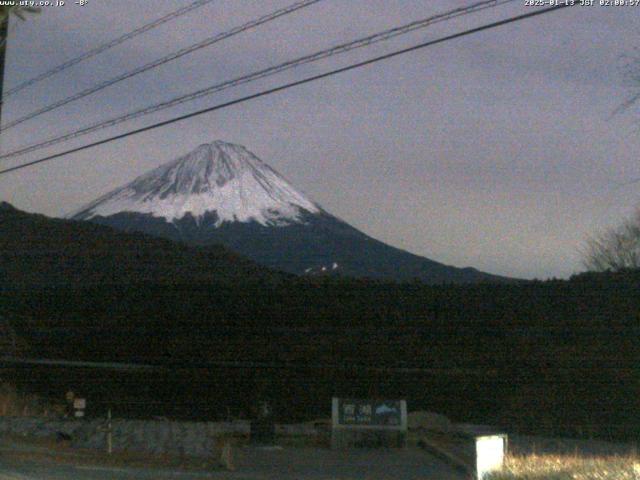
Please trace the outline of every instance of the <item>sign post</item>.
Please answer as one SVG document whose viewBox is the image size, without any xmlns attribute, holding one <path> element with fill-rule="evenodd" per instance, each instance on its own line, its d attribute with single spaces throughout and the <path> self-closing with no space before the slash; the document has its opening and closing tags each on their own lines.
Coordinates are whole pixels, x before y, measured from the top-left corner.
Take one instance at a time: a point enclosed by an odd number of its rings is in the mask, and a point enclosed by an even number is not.
<svg viewBox="0 0 640 480">
<path fill-rule="evenodd" d="M 342 399 L 334 397 L 332 401 L 332 448 L 336 449 L 347 447 L 405 447 L 407 435 L 407 408 L 405 400 Z"/>
<path fill-rule="evenodd" d="M 275 426 L 272 409 L 268 402 L 263 401 L 259 403 L 257 410 L 257 416 L 251 423 L 251 440 L 253 443 L 272 444 L 275 442 Z"/>
<path fill-rule="evenodd" d="M 85 417 L 86 405 L 86 398 L 82 398 L 74 397 L 73 402 L 74 414 L 75 418 L 83 418 Z"/>
</svg>

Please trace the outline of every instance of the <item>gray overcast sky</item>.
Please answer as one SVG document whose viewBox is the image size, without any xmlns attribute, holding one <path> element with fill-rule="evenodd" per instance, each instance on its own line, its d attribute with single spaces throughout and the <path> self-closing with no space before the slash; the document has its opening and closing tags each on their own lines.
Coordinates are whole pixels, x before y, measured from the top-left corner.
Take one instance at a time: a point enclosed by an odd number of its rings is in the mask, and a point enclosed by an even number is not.
<svg viewBox="0 0 640 480">
<path fill-rule="evenodd" d="M 393 245 L 447 264 L 475 267 L 492 273 L 529 278 L 564 277 L 581 270 L 578 250 L 589 233 L 621 221 L 638 204 L 640 185 L 618 187 L 639 174 L 640 135 L 633 114 L 612 115 L 630 93 L 621 74 L 622 56 L 633 54 L 640 41 L 640 7 L 592 7 L 569 9 L 491 30 L 267 97 L 0 177 L 0 198 L 26 210 L 59 217 L 140 174 L 208 142 L 220 139 L 245 145 L 323 207 L 372 236 Z M 3 151 L 240 75 L 342 42 L 472 2 L 467 0 L 326 0 L 320 3 L 149 72 L 3 133 Z M 126 1 L 122 0 L 90 0 L 83 8 L 68 0 L 65 7 L 46 7 L 39 16 L 11 24 L 5 89 L 190 2 L 183 0 Z M 294 0 L 219 0 L 9 98 L 3 108 L 3 121 L 10 120 L 156 58 L 289 4 Z M 398 48 L 530 10 L 524 0 L 441 24 L 396 40 L 354 52 L 168 110 L 65 144 L 65 148 L 137 127 Z M 60 146 L 1 163 L 5 167 L 61 150 Z"/>
</svg>

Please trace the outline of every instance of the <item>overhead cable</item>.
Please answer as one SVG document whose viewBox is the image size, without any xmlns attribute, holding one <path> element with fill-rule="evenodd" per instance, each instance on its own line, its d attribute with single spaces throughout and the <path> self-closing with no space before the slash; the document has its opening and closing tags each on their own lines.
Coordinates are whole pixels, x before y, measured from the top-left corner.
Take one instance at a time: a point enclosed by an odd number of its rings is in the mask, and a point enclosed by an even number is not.
<svg viewBox="0 0 640 480">
<path fill-rule="evenodd" d="M 216 35 L 155 60 L 133 70 L 124 73 L 95 85 L 75 94 L 34 111 L 19 118 L 0 126 L 0 132 L 8 130 L 29 120 L 102 90 L 108 87 L 175 60 L 181 57 L 199 50 L 276 19 L 312 5 L 323 0 L 302 0 L 266 15 L 225 32 Z"/>
<path fill-rule="evenodd" d="M 468 6 L 458 8 L 401 26 L 390 29 L 308 55 L 227 81 L 184 95 L 125 114 L 105 121 L 101 121 L 74 131 L 23 147 L 13 151 L 0 155 L 0 160 L 32 152 L 106 128 L 153 113 L 227 89 L 268 77 L 299 66 L 310 63 L 396 37 L 433 24 L 463 15 L 467 15 L 485 9 L 516 1 L 514 0 L 484 0 Z"/>
<path fill-rule="evenodd" d="M 453 34 L 442 37 L 353 64 L 272 88 L 250 95 L 216 105 L 177 117 L 91 143 L 19 165 L 0 170 L 0 175 L 25 168 L 88 149 L 155 129 L 181 121 L 265 96 L 342 73 L 408 53 L 458 38 L 537 16 L 560 10 L 574 4 L 564 3 L 557 6 L 553 6 L 494 22 Z"/>
<path fill-rule="evenodd" d="M 43 80 L 63 71 L 79 63 L 125 42 L 139 35 L 186 14 L 215 0 L 198 0 L 190 4 L 142 26 L 136 29 L 88 51 L 49 70 L 17 85 L 14 87 L 4 92 L 3 99 L 16 93 Z"/>
</svg>

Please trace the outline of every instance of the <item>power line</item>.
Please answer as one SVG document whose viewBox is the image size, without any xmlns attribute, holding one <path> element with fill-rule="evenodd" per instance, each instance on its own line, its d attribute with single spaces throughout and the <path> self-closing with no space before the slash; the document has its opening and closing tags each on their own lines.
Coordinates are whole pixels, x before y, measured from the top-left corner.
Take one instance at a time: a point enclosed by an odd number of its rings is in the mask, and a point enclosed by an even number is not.
<svg viewBox="0 0 640 480">
<path fill-rule="evenodd" d="M 17 365 L 37 365 L 51 367 L 90 368 L 126 371 L 131 373 L 156 371 L 167 373 L 186 370 L 190 371 L 218 369 L 223 368 L 279 370 L 331 370 L 348 371 L 392 372 L 400 374 L 423 374 L 455 376 L 469 376 L 492 377 L 499 376 L 503 368 L 488 364 L 477 367 L 458 366 L 454 367 L 436 366 L 417 366 L 400 364 L 392 365 L 383 365 L 372 363 L 351 362 L 331 363 L 307 362 L 232 360 L 220 360 L 184 361 L 168 363 L 163 363 L 161 356 L 155 361 L 159 363 L 145 363 L 68 360 L 5 356 L 0 358 L 0 364 Z M 571 372 L 589 370 L 590 366 L 556 366 L 555 371 Z M 612 373 L 633 373 L 635 368 L 615 366 L 602 368 Z M 319 379 L 317 383 L 326 383 Z"/>
<path fill-rule="evenodd" d="M 491 370 L 487 371 L 486 367 L 471 368 L 457 367 L 452 368 L 438 367 L 384 366 L 370 364 L 352 363 L 347 364 L 341 363 L 296 363 L 288 362 L 221 360 L 214 360 L 197 363 L 191 362 L 186 362 L 170 364 L 147 364 L 115 362 L 76 361 L 55 359 L 27 358 L 6 356 L 0 358 L 0 363 L 20 365 L 34 365 L 85 368 L 97 368 L 113 370 L 134 371 L 168 371 L 182 369 L 239 368 L 243 369 L 247 368 L 254 369 L 259 368 L 272 370 L 281 369 L 316 369 L 339 370 L 364 370 L 385 372 L 390 371 L 401 373 L 446 373 L 450 375 L 479 375 L 484 376 L 497 374 Z"/>
<path fill-rule="evenodd" d="M 94 124 L 72 132 L 40 142 L 26 146 L 0 156 L 0 160 L 35 151 L 47 147 L 134 119 L 233 87 L 268 77 L 305 64 L 315 62 L 326 58 L 393 38 L 436 23 L 515 1 L 516 0 L 483 0 L 472 5 L 459 8 L 416 21 L 326 49 L 274 66 L 227 81 L 163 102 L 134 111 L 127 114 Z"/>
<path fill-rule="evenodd" d="M 95 56 L 101 53 L 172 20 L 214 1 L 215 0 L 198 0 L 187 6 L 181 8 L 125 34 L 106 43 L 90 50 L 72 59 L 57 66 L 50 70 L 28 80 L 6 91 L 3 99 L 18 92 L 45 79 L 63 71 L 85 60 Z"/>
<path fill-rule="evenodd" d="M 416 45 L 333 70 L 256 93 L 194 112 L 121 134 L 55 154 L 20 165 L 0 170 L 0 175 L 52 160 L 64 156 L 118 140 L 207 113 L 222 109 L 254 99 L 265 96 L 297 86 L 312 82 L 375 63 L 441 43 L 530 18 L 562 9 L 574 5 L 566 3 L 557 6 L 549 7 L 487 24 Z"/>
<path fill-rule="evenodd" d="M 41 115 L 83 98 L 125 80 L 168 63 L 181 57 L 199 50 L 276 19 L 312 5 L 323 0 L 302 0 L 266 15 L 225 32 L 216 35 L 155 60 L 133 70 L 126 72 L 66 98 L 27 114 L 0 127 L 0 133 L 9 129 Z"/>
</svg>

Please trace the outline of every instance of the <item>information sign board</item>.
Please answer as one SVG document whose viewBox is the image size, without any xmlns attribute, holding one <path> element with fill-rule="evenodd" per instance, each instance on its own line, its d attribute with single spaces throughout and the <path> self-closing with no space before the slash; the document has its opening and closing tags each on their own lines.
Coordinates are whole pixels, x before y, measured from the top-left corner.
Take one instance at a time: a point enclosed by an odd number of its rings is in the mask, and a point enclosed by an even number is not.
<svg viewBox="0 0 640 480">
<path fill-rule="evenodd" d="M 405 400 L 334 398 L 332 402 L 332 448 L 337 448 L 353 446 L 404 446 L 406 442 L 407 422 L 407 408 Z"/>
<path fill-rule="evenodd" d="M 347 426 L 351 425 L 368 426 L 374 427 L 381 426 L 393 426 L 400 429 L 402 422 L 402 401 L 398 400 L 385 401 L 371 400 L 345 399 L 338 399 L 338 424 Z"/>
</svg>

